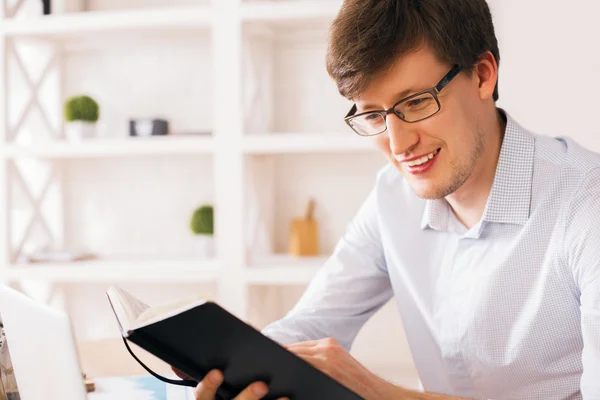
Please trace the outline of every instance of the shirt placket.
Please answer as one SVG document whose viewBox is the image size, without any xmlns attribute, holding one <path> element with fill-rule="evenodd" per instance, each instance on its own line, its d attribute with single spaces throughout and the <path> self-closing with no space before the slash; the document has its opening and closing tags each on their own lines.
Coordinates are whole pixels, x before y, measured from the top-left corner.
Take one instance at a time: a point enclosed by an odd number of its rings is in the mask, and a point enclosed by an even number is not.
<svg viewBox="0 0 600 400">
<path fill-rule="evenodd" d="M 447 373 L 455 390 L 462 395 L 473 396 L 475 391 L 470 372 L 465 347 L 468 321 L 471 307 L 471 283 L 470 272 L 471 264 L 469 258 L 472 239 L 462 238 L 458 240 L 454 255 L 450 264 L 445 301 L 448 307 L 445 307 L 443 332 L 444 340 L 442 349 Z"/>
</svg>

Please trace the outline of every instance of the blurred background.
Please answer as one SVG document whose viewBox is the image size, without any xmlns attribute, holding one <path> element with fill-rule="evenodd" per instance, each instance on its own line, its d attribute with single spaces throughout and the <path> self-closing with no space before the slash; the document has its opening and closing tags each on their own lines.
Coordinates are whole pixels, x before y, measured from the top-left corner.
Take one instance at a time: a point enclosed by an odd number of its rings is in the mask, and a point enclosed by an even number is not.
<svg viewBox="0 0 600 400">
<path fill-rule="evenodd" d="M 286 314 L 330 253 L 374 183 L 376 173 L 386 162 L 367 139 L 357 137 L 342 121 L 351 104 L 340 96 L 324 69 L 328 27 L 342 3 L 338 0 L 56 0 L 1 0 L 0 39 L 0 280 L 70 313 L 77 341 L 83 344 L 116 339 L 120 335 L 104 294 L 109 285 L 117 284 L 150 304 L 162 304 L 195 293 L 217 301 L 241 318 L 259 328 Z M 599 3 L 588 0 L 571 0 L 568 7 L 556 0 L 490 0 L 500 47 L 500 106 L 530 130 L 543 135 L 572 137 L 593 150 L 600 150 L 600 129 L 597 124 L 600 57 L 597 52 Z M 391 301 L 364 326 L 351 352 L 369 368 L 389 380 L 415 387 L 417 379 L 398 313 Z"/>
</svg>

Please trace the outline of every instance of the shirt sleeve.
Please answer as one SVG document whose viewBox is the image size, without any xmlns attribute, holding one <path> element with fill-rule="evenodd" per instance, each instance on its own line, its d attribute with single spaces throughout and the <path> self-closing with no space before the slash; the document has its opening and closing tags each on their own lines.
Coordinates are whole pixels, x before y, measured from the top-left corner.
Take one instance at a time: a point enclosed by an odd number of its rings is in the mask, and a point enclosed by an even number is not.
<svg viewBox="0 0 600 400">
<path fill-rule="evenodd" d="M 600 393 L 600 330 L 600 171 L 593 171 L 584 181 L 572 201 L 567 219 L 566 234 L 565 240 L 567 259 L 573 270 L 575 280 L 580 292 L 580 305 L 583 348 L 582 356 L 583 372 L 581 380 L 581 392 L 583 399 L 600 399 Z"/>
<path fill-rule="evenodd" d="M 359 330 L 368 319 L 392 297 L 392 289 L 385 262 L 378 225 L 376 193 L 373 189 L 349 225 L 345 233 L 336 246 L 335 250 L 313 279 L 297 304 L 284 318 L 269 325 L 262 331 L 265 335 L 282 344 L 321 339 L 327 337 L 336 339 L 348 351 Z"/>
</svg>

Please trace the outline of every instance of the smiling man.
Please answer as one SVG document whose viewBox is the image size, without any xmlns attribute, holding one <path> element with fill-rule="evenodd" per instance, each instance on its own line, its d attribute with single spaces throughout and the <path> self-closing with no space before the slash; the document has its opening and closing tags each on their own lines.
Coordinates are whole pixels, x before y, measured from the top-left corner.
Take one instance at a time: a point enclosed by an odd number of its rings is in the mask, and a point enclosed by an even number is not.
<svg viewBox="0 0 600 400">
<path fill-rule="evenodd" d="M 346 0 L 332 28 L 326 65 L 341 94 L 355 103 L 345 120 L 354 133 L 372 139 L 391 162 L 378 175 L 375 186 L 330 257 L 292 311 L 263 332 L 367 399 L 600 399 L 600 173 L 600 157 L 568 139 L 546 137 L 529 132 L 497 106 L 499 53 L 488 4 L 483 0 Z M 394 295 L 424 391 L 416 392 L 392 385 L 362 367 L 348 352 L 361 326 Z M 197 399 L 211 399 L 220 379 L 199 383 Z M 238 399 L 259 399 L 268 388 L 257 382 Z M 251 388 L 263 389 L 263 394 L 253 394 Z"/>
</svg>

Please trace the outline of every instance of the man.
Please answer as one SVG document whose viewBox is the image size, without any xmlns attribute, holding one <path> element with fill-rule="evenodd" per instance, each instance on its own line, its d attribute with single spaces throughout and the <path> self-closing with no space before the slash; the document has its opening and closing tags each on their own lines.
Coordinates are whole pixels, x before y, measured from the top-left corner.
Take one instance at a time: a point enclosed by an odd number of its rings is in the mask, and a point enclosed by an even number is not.
<svg viewBox="0 0 600 400">
<path fill-rule="evenodd" d="M 372 137 L 391 163 L 379 173 L 375 186 L 332 255 L 288 316 L 268 326 L 263 332 L 367 399 L 443 399 L 458 398 L 497 399 L 600 399 L 600 209 L 600 158 L 567 139 L 541 137 L 525 130 L 505 112 L 497 107 L 499 53 L 490 12 L 484 0 L 346 0 L 332 28 L 326 65 L 341 94 L 355 103 L 346 121 L 357 134 Z M 424 390 L 423 394 L 392 385 L 368 371 L 347 353 L 362 324 L 394 295 Z M 222 376 L 217 370 L 212 378 L 198 384 L 197 399 L 212 399 Z M 269 388 L 258 381 L 237 399 L 260 399 Z"/>
</svg>

